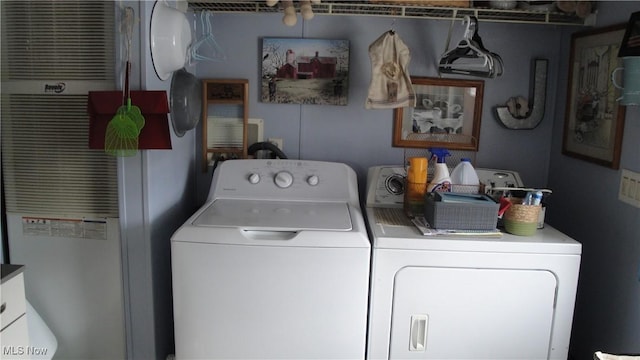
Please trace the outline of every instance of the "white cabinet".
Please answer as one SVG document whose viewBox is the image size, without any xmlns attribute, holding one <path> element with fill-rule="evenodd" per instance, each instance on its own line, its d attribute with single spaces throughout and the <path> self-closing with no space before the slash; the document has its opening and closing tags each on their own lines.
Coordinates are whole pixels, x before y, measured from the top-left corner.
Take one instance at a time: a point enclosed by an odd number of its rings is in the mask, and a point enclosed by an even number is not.
<svg viewBox="0 0 640 360">
<path fill-rule="evenodd" d="M 2 279 L 0 291 L 1 296 L 0 315 L 1 330 L 0 333 L 1 355 L 2 359 L 27 359 L 29 350 L 29 340 L 27 319 L 26 312 L 26 301 L 24 287 L 24 281 L 23 266 L 11 265 L 2 264 Z"/>
</svg>

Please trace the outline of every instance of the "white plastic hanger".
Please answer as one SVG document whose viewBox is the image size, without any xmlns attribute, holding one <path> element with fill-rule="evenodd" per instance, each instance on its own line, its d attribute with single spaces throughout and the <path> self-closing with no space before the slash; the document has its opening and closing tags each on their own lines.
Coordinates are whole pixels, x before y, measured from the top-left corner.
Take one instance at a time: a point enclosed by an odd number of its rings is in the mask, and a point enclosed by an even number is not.
<svg viewBox="0 0 640 360">
<path fill-rule="evenodd" d="M 191 55 L 189 60 L 190 64 L 195 61 L 209 61 L 218 62 L 226 60 L 226 55 L 224 51 L 220 46 L 214 37 L 211 22 L 212 13 L 209 11 L 201 11 L 200 18 L 203 30 L 203 35 L 201 39 L 192 44 L 190 51 Z M 204 46 L 208 47 L 212 55 L 208 56 L 202 54 L 202 50 Z"/>
</svg>

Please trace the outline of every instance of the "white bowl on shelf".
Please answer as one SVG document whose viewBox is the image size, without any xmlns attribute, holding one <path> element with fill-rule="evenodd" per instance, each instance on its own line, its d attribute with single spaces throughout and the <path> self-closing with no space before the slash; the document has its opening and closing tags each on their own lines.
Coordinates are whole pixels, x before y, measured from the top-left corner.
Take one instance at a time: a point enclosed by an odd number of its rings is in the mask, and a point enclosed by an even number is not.
<svg viewBox="0 0 640 360">
<path fill-rule="evenodd" d="M 556 11 L 556 1 L 540 0 L 529 0 L 527 1 L 519 1 L 518 7 L 523 10 L 532 11 L 551 12 Z"/>
<path fill-rule="evenodd" d="M 164 81 L 170 78 L 173 72 L 184 67 L 190 56 L 190 47 L 192 40 L 192 33 L 191 28 L 185 13 L 167 5 L 164 0 L 158 0 L 155 4 L 151 15 L 150 38 L 152 62 L 156 73 L 159 78 Z"/>
<path fill-rule="evenodd" d="M 489 1 L 490 7 L 495 9 L 508 10 L 516 8 L 518 4 L 518 2 L 514 0 L 513 1 L 509 0 L 491 0 L 493 1 Z"/>
</svg>

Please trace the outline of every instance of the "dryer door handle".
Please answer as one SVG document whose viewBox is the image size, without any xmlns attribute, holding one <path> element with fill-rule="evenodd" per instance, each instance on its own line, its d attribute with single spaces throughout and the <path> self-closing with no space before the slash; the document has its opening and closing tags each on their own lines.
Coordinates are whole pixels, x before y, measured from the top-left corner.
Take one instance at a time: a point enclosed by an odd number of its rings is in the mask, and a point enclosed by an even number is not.
<svg viewBox="0 0 640 360">
<path fill-rule="evenodd" d="M 426 350 L 426 339 L 427 331 L 428 315 L 424 314 L 418 315 L 412 315 L 411 320 L 410 345 L 410 351 L 414 351 L 423 352 Z"/>
</svg>

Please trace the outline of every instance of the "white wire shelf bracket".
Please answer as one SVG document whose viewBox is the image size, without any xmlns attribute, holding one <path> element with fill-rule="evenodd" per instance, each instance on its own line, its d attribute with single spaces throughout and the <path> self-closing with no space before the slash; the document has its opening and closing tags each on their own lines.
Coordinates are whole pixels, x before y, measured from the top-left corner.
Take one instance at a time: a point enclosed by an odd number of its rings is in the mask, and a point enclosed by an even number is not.
<svg viewBox="0 0 640 360">
<path fill-rule="evenodd" d="M 484 8 L 459 8 L 413 5 L 405 5 L 370 3 L 362 1 L 329 1 L 325 0 L 320 3 L 313 5 L 313 12 L 317 15 L 372 16 L 400 18 L 410 18 L 440 20 L 464 19 L 465 16 L 475 16 L 479 21 L 490 22 L 582 26 L 591 26 L 595 24 L 595 13 L 584 19 L 572 14 L 560 12 L 516 9 L 512 10 L 507 10 Z M 210 11 L 220 13 L 278 13 L 282 11 L 279 6 L 268 7 L 264 1 L 234 1 L 202 0 L 198 1 L 189 0 L 189 9 L 196 11 Z"/>
</svg>

